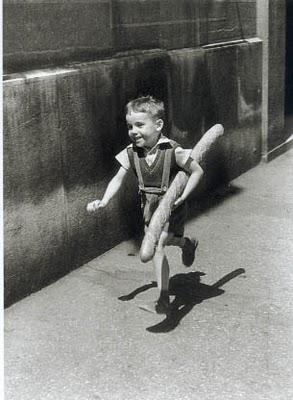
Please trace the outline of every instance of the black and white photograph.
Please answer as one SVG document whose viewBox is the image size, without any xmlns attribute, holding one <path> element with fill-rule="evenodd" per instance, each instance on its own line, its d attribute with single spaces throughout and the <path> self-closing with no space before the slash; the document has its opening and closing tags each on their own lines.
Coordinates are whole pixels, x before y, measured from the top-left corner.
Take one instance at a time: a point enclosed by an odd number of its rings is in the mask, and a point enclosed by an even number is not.
<svg viewBox="0 0 293 400">
<path fill-rule="evenodd" d="M 8 400 L 293 400 L 293 0 L 2 0 L 2 98 L 1 102 L 2 158 L 2 266 L 1 366 L 3 387 L 0 397 Z"/>
</svg>

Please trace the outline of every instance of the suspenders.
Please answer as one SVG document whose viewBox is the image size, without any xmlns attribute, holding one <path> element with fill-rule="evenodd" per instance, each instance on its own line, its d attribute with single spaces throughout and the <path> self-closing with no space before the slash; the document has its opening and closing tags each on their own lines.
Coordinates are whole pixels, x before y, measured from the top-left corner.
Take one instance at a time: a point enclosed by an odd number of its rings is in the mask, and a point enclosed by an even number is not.
<svg viewBox="0 0 293 400">
<path fill-rule="evenodd" d="M 170 171 L 171 167 L 172 153 L 174 150 L 173 148 L 169 148 L 164 151 L 164 158 L 163 171 L 162 176 L 161 187 L 145 187 L 141 170 L 139 159 L 137 152 L 132 150 L 133 159 L 134 165 L 137 175 L 139 187 L 139 192 L 142 192 L 158 194 L 164 194 L 167 190 L 169 186 Z M 129 151 L 128 154 L 130 153 Z"/>
<path fill-rule="evenodd" d="M 171 148 L 172 149 L 167 149 L 165 152 L 164 160 L 163 173 L 162 178 L 161 189 L 163 192 L 164 193 L 166 192 L 169 186 L 170 171 L 171 167 L 171 162 L 173 149 Z"/>
</svg>

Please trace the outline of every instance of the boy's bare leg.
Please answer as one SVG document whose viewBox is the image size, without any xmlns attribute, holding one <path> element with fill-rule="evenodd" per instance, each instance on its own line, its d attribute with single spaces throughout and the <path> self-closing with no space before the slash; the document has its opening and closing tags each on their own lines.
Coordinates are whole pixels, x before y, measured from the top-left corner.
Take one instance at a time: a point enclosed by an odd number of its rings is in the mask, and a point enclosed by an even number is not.
<svg viewBox="0 0 293 400">
<path fill-rule="evenodd" d="M 153 260 L 157 281 L 159 292 L 159 298 L 156 304 L 156 311 L 159 313 L 167 313 L 169 306 L 169 264 L 163 247 L 167 244 L 169 237 L 168 233 L 163 231 L 160 238 L 159 242 L 154 255 Z"/>
</svg>

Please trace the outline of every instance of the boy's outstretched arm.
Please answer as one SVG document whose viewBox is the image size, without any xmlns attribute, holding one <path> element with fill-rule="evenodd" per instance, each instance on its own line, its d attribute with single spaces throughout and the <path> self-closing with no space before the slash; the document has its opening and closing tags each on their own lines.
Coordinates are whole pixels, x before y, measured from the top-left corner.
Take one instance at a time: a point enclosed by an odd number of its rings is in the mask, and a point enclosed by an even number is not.
<svg viewBox="0 0 293 400">
<path fill-rule="evenodd" d="M 127 174 L 127 170 L 125 168 L 121 167 L 120 168 L 116 174 L 111 180 L 108 185 L 102 199 L 100 201 L 99 199 L 91 202 L 87 204 L 87 211 L 89 212 L 93 212 L 100 208 L 101 208 L 105 207 L 112 198 L 118 192 L 121 187 L 124 180 Z"/>
<path fill-rule="evenodd" d="M 176 201 L 174 204 L 174 207 L 177 207 L 184 202 L 191 193 L 195 190 L 199 183 L 203 175 L 203 170 L 199 164 L 194 160 L 190 158 L 186 165 L 184 169 L 190 174 L 190 175 L 184 190 L 182 194 Z"/>
</svg>

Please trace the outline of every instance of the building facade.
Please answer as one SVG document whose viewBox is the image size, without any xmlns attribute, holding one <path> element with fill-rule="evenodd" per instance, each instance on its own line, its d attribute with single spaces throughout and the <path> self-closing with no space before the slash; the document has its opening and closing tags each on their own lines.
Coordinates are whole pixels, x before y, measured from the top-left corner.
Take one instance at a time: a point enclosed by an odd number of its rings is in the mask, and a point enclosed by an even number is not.
<svg viewBox="0 0 293 400">
<path fill-rule="evenodd" d="M 139 210 L 134 180 L 130 177 L 125 188 L 106 210 L 93 217 L 87 215 L 85 209 L 87 202 L 102 195 L 117 166 L 113 156 L 129 142 L 124 117 L 124 107 L 127 101 L 141 94 L 151 94 L 165 100 L 167 109 L 166 133 L 186 146 L 194 146 L 206 130 L 216 122 L 224 125 L 225 135 L 206 175 L 206 188 L 234 178 L 256 165 L 262 160 L 268 161 L 287 149 L 291 142 L 288 132 L 284 128 L 285 92 L 286 2 L 281 0 L 85 0 L 80 2 L 57 0 L 53 2 L 4 0 L 4 167 L 5 235 L 5 300 L 7 305 L 37 290 L 136 233 Z"/>
</svg>

